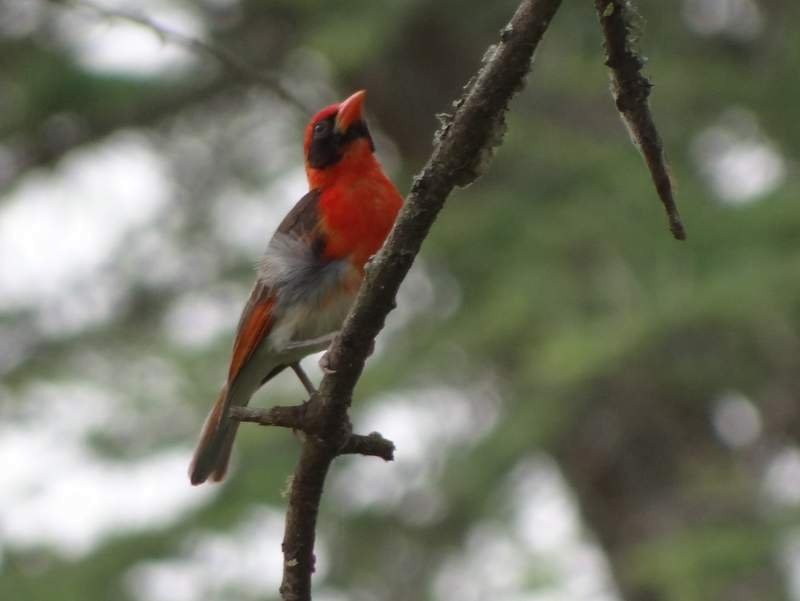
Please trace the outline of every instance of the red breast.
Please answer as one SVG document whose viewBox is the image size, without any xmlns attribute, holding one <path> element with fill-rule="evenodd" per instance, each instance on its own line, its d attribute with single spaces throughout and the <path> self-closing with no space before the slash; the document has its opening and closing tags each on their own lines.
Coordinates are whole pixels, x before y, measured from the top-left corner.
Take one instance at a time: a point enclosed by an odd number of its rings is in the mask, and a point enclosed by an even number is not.
<svg viewBox="0 0 800 601">
<path fill-rule="evenodd" d="M 365 91 L 358 91 L 341 103 L 324 108 L 312 119 L 305 131 L 304 144 L 306 159 L 306 170 L 310 187 L 320 191 L 319 212 L 321 230 L 325 233 L 326 243 L 323 253 L 327 258 L 335 259 L 348 257 L 358 269 L 362 270 L 367 259 L 379 250 L 392 226 L 403 201 L 395 187 L 385 175 L 374 155 L 374 146 L 362 114 Z"/>
</svg>

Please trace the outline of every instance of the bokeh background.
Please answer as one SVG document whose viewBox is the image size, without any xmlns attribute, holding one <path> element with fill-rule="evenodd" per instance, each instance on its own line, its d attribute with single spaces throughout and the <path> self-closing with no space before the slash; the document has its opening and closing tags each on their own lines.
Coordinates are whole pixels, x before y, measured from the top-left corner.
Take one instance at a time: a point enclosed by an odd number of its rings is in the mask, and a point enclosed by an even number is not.
<svg viewBox="0 0 800 601">
<path fill-rule="evenodd" d="M 319 530 L 317 600 L 763 601 L 800 599 L 800 177 L 800 9 L 794 0 L 639 0 L 641 42 L 655 86 L 651 103 L 668 151 L 690 240 L 672 241 L 645 169 L 613 107 L 592 2 L 565 2 L 539 50 L 527 87 L 513 103 L 508 132 L 488 174 L 474 186 L 454 194 L 424 247 L 357 392 L 353 418 L 361 431 L 379 430 L 399 446 L 395 463 L 360 457 L 338 459 L 328 483 Z M 0 598 L 28 601 L 231 601 L 275 598 L 280 577 L 283 493 L 299 447 L 289 432 L 243 427 L 230 477 L 222 486 L 190 487 L 184 472 L 199 426 L 224 376 L 233 330 L 253 277 L 253 266 L 282 215 L 305 192 L 300 133 L 308 115 L 181 38 L 195 38 L 225 48 L 242 64 L 275 78 L 314 109 L 364 87 L 380 157 L 403 192 L 430 152 L 436 112 L 446 111 L 515 7 L 516 1 L 104 0 L 100 3 L 0 0 Z M 303 391 L 290 376 L 282 377 L 257 397 L 257 404 L 298 401 Z M 146 15 L 170 34 L 108 15 L 107 10 Z"/>
</svg>

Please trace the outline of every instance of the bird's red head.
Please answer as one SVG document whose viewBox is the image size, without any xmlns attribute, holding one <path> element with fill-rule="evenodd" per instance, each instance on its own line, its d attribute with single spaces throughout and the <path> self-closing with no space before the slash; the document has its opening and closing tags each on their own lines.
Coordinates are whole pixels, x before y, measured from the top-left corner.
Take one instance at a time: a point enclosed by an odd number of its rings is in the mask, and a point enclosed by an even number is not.
<svg viewBox="0 0 800 601">
<path fill-rule="evenodd" d="M 319 187 L 329 183 L 339 171 L 363 168 L 375 164 L 373 155 L 374 145 L 362 113 L 362 109 L 366 92 L 361 89 L 340 103 L 331 105 L 320 110 L 311 120 L 305 129 L 304 142 L 304 150 L 306 170 L 311 188 Z"/>
</svg>

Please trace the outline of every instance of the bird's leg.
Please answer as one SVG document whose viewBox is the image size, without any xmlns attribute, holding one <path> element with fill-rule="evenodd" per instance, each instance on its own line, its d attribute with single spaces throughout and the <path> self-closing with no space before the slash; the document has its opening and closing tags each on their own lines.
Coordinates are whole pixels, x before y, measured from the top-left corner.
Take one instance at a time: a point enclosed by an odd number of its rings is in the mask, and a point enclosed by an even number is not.
<svg viewBox="0 0 800 601">
<path fill-rule="evenodd" d="M 304 355 L 310 354 L 327 349 L 330 344 L 339 332 L 337 331 L 326 335 L 313 339 L 290 342 L 286 345 L 285 350 L 290 351 L 302 351 Z M 333 373 L 328 364 L 327 353 L 322 356 L 319 362 L 320 369 L 326 374 Z"/>
<path fill-rule="evenodd" d="M 338 333 L 338 331 L 320 337 L 307 340 L 294 341 L 286 344 L 284 350 L 289 351 L 302 351 L 306 354 L 310 354 L 324 350 L 328 347 Z"/>
<path fill-rule="evenodd" d="M 291 364 L 290 366 L 306 390 L 310 397 L 317 393 L 316 389 L 303 369 L 299 361 Z"/>
</svg>

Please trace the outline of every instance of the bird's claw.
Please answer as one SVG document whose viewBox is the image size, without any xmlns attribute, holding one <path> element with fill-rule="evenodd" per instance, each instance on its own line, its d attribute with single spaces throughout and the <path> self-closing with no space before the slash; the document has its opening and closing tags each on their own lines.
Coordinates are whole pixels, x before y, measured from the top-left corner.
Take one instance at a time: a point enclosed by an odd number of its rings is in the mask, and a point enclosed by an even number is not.
<svg viewBox="0 0 800 601">
<path fill-rule="evenodd" d="M 328 375 L 336 373 L 336 370 L 331 367 L 331 361 L 328 352 L 325 352 L 319 360 L 318 365 L 321 370 L 324 374 Z"/>
<path fill-rule="evenodd" d="M 331 360 L 328 352 L 326 351 L 320 358 L 318 363 L 319 367 L 324 374 L 328 375 L 336 373 L 336 369 L 331 366 Z M 372 355 L 374 351 L 375 347 L 375 341 L 374 339 L 370 341 L 369 349 L 366 356 L 368 357 Z"/>
<path fill-rule="evenodd" d="M 371 271 L 375 264 L 376 254 L 374 254 L 369 256 L 365 263 L 364 268 L 364 270 L 367 274 Z"/>
</svg>

